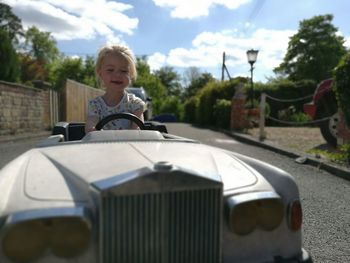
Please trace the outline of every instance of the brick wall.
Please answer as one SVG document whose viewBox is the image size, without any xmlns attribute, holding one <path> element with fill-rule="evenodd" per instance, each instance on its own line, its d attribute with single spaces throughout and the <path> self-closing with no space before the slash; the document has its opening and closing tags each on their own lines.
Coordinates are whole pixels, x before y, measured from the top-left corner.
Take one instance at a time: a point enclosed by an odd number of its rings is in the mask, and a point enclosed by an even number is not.
<svg viewBox="0 0 350 263">
<path fill-rule="evenodd" d="M 18 134 L 28 132 L 51 129 L 52 125 L 52 110 L 50 102 L 52 99 L 52 90 L 46 89 L 47 90 L 38 89 L 18 84 L 0 81 L 0 135 Z"/>
</svg>

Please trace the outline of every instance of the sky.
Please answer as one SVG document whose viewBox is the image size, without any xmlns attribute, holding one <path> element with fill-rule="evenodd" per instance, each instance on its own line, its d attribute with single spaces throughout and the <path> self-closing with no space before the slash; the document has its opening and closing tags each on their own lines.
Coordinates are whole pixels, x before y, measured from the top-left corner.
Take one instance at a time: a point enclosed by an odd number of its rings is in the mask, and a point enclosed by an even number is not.
<svg viewBox="0 0 350 263">
<path fill-rule="evenodd" d="M 96 56 L 100 48 L 107 44 L 123 44 L 129 46 L 136 56 L 147 56 L 148 63 L 153 71 L 165 66 L 173 67 L 181 76 L 188 67 L 197 67 L 202 73 L 207 72 L 212 74 L 216 78 L 220 79 L 224 51 L 226 55 L 226 65 L 231 77 L 239 76 L 250 77 L 250 65 L 247 60 L 246 50 L 255 49 L 259 51 L 257 60 L 254 66 L 254 81 L 266 82 L 269 78 L 274 77 L 273 69 L 281 63 L 287 50 L 289 38 L 298 31 L 300 21 L 311 18 L 316 15 L 333 14 L 333 25 L 339 29 L 339 33 L 346 39 L 345 45 L 350 48 L 350 24 L 348 19 L 350 7 L 350 1 L 346 0 L 191 0 L 7 0 L 0 0 L 12 7 L 12 11 L 20 18 L 25 29 L 34 25 L 42 31 L 50 32 L 56 41 L 60 52 L 68 56 Z M 225 79 L 229 78 L 225 73 Z"/>
</svg>

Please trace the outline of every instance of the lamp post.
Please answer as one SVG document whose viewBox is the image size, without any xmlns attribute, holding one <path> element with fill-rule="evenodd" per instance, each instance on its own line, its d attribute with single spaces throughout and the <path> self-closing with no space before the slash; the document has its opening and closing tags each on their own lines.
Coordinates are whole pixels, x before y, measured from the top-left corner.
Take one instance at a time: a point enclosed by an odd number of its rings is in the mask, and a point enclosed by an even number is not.
<svg viewBox="0 0 350 263">
<path fill-rule="evenodd" d="M 250 72 L 251 70 L 251 92 L 250 96 L 251 100 L 251 108 L 253 108 L 254 93 L 253 84 L 253 68 L 254 70 L 253 64 L 256 62 L 258 54 L 258 50 L 251 49 L 246 52 L 248 60 L 249 64 L 250 62 L 251 67 Z"/>
</svg>

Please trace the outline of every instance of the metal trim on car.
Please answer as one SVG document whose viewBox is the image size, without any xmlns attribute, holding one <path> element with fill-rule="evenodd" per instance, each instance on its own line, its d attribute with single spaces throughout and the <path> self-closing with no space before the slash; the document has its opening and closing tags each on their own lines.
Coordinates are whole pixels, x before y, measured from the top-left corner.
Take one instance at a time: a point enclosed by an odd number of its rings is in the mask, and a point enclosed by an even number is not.
<svg viewBox="0 0 350 263">
<path fill-rule="evenodd" d="M 6 217 L 4 225 L 8 225 L 30 220 L 41 219 L 56 217 L 66 217 L 70 216 L 81 217 L 87 220 L 88 220 L 89 224 L 91 225 L 90 215 L 87 208 L 85 207 L 63 207 L 59 208 L 51 208 L 32 210 L 22 211 L 14 213 L 11 214 Z"/>
</svg>

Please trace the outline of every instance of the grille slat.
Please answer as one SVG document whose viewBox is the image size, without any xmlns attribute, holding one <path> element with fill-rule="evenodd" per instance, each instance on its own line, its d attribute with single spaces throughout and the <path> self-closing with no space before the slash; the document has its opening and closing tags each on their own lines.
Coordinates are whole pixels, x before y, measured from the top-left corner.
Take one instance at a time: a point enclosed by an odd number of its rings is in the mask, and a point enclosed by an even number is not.
<svg viewBox="0 0 350 263">
<path fill-rule="evenodd" d="M 222 211 L 222 189 L 214 189 L 145 194 L 126 196 L 115 196 L 111 194 L 104 195 L 101 199 L 101 219 L 100 234 L 102 263 L 176 263 L 184 262 L 203 263 L 219 263 L 221 258 L 220 243 L 220 226 Z"/>
</svg>

